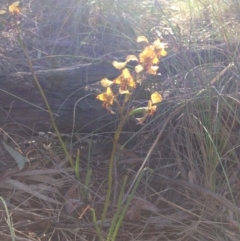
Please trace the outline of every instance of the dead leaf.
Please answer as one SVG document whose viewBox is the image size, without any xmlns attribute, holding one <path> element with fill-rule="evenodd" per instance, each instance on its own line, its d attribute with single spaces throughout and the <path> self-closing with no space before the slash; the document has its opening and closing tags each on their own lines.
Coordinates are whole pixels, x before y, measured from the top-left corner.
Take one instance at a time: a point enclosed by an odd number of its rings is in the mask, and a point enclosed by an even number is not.
<svg viewBox="0 0 240 241">
<path fill-rule="evenodd" d="M 67 191 L 64 196 L 65 200 L 66 199 L 76 198 L 78 195 L 77 188 L 79 184 L 77 183 L 76 183 L 72 185 Z"/>
<path fill-rule="evenodd" d="M 134 203 L 128 210 L 126 216 L 127 216 L 129 220 L 134 221 L 140 221 L 140 216 L 141 210 L 145 210 L 150 211 L 155 213 L 158 212 L 158 208 L 153 204 L 146 200 L 145 200 L 138 198 L 134 198 L 138 200 L 134 202 Z"/>
<path fill-rule="evenodd" d="M 20 170 L 22 170 L 24 167 L 26 162 L 29 162 L 29 159 L 26 157 L 25 157 L 17 151 L 10 146 L 8 145 L 4 142 L 3 143 L 2 141 L 3 145 L 8 152 L 14 159 L 17 163 Z"/>
<path fill-rule="evenodd" d="M 79 207 L 83 205 L 83 202 L 77 198 L 73 199 L 68 199 L 64 205 L 64 209 L 66 213 L 66 214 L 70 214 L 74 211 Z"/>
<path fill-rule="evenodd" d="M 83 203 L 78 196 L 78 190 L 77 188 L 79 184 L 77 183 L 75 183 L 68 189 L 64 196 L 66 200 L 65 204 L 64 205 L 65 212 L 68 214 L 70 214 L 74 211 L 79 207 L 83 205 Z"/>
<path fill-rule="evenodd" d="M 33 190 L 28 186 L 16 180 L 10 179 L 9 179 L 4 182 L 8 184 L 9 184 L 15 188 L 19 190 L 22 190 L 28 193 L 30 193 L 30 194 L 39 198 L 46 201 L 46 202 L 50 202 L 56 204 L 61 205 L 63 204 L 59 201 L 53 199 L 40 193 L 41 192 L 35 192 L 37 191 Z"/>
<path fill-rule="evenodd" d="M 158 212 L 158 209 L 155 205 L 148 201 L 143 199 L 138 199 L 138 202 L 137 200 L 139 207 L 140 205 L 141 210 L 145 210 L 153 212 Z"/>
<path fill-rule="evenodd" d="M 190 172 L 189 170 L 188 174 L 188 178 L 190 183 L 195 184 L 194 177 L 191 170 Z"/>
<path fill-rule="evenodd" d="M 140 222 L 140 215 L 141 209 L 138 203 L 139 202 L 135 202 L 128 210 L 126 214 L 126 216 L 129 220 L 133 221 Z"/>
</svg>

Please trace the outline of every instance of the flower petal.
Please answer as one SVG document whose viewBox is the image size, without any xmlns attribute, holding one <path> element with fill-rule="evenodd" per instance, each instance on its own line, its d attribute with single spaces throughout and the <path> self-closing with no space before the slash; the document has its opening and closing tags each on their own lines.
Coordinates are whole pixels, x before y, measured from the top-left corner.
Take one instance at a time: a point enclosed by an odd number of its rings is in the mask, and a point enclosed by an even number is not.
<svg viewBox="0 0 240 241">
<path fill-rule="evenodd" d="M 126 58 L 126 62 L 133 61 L 137 61 L 138 63 L 138 58 L 134 55 L 128 55 Z"/>
<path fill-rule="evenodd" d="M 0 15 L 2 15 L 6 13 L 6 10 L 0 10 Z"/>
<path fill-rule="evenodd" d="M 143 36 L 139 36 L 137 39 L 137 42 L 147 42 L 148 43 L 149 42 L 147 38 L 148 37 Z"/>
<path fill-rule="evenodd" d="M 156 54 L 159 59 L 161 56 L 166 56 L 167 55 L 167 51 L 166 53 L 165 49 L 159 49 L 161 50 L 156 50 Z"/>
<path fill-rule="evenodd" d="M 166 44 L 161 42 L 160 41 L 159 37 L 158 39 L 154 41 L 153 46 L 155 49 L 156 54 L 158 57 L 162 56 L 166 56 L 167 54 L 167 52 L 165 50 Z"/>
<path fill-rule="evenodd" d="M 143 117 L 139 118 L 135 118 L 137 122 L 137 124 L 143 125 L 145 120 L 147 119 L 148 114 L 145 114 Z"/>
<path fill-rule="evenodd" d="M 164 48 L 164 44 L 161 42 L 159 38 L 158 38 L 154 41 L 153 46 L 155 49 L 163 49 Z"/>
<path fill-rule="evenodd" d="M 127 78 L 131 77 L 130 71 L 126 68 L 125 69 L 124 68 L 122 72 L 123 78 L 127 79 Z"/>
<path fill-rule="evenodd" d="M 98 95 L 97 96 L 96 98 L 101 101 L 104 102 L 105 105 L 113 105 L 114 99 L 115 97 L 110 87 L 107 87 L 106 92 L 102 93 Z"/>
<path fill-rule="evenodd" d="M 12 15 L 17 14 L 21 11 L 20 10 L 18 7 L 20 3 L 20 1 L 17 1 L 15 2 L 10 5 L 9 6 L 9 11 Z"/>
<path fill-rule="evenodd" d="M 129 90 L 125 89 L 123 89 L 119 88 L 119 93 L 122 94 L 130 94 Z"/>
<path fill-rule="evenodd" d="M 167 54 L 167 53 L 164 48 L 161 52 L 161 56 L 166 56 Z"/>
<path fill-rule="evenodd" d="M 138 65 L 136 66 L 135 67 L 135 72 L 138 73 L 142 72 L 144 69 L 142 65 Z"/>
<path fill-rule="evenodd" d="M 159 67 L 157 66 L 151 66 L 147 71 L 148 74 L 156 75 L 157 73 L 157 71 Z"/>
<path fill-rule="evenodd" d="M 122 69 L 126 66 L 127 62 L 123 62 L 113 61 L 112 65 L 117 69 L 121 70 Z"/>
<path fill-rule="evenodd" d="M 152 101 L 150 99 L 148 102 L 148 114 L 149 116 L 153 116 L 155 114 L 157 107 L 156 105 L 152 105 Z"/>
<path fill-rule="evenodd" d="M 135 88 L 136 86 L 136 84 L 131 75 L 128 69 L 126 67 L 122 72 L 123 78 L 125 79 L 126 83 L 124 82 L 123 84 L 127 85 L 127 86 Z"/>
<path fill-rule="evenodd" d="M 122 75 L 118 76 L 115 80 L 114 78 L 113 83 L 120 85 L 121 85 L 122 79 Z"/>
<path fill-rule="evenodd" d="M 159 62 L 159 60 L 155 52 L 155 50 L 153 46 L 151 45 L 149 46 L 148 46 L 139 54 L 139 58 L 140 64 L 141 62 L 144 66 L 145 65 L 147 64 L 149 67 L 154 64 L 158 64 Z"/>
<path fill-rule="evenodd" d="M 152 104 L 156 104 L 162 102 L 162 96 L 157 92 L 153 92 L 155 93 L 151 94 L 151 100 Z"/>
<path fill-rule="evenodd" d="M 113 83 L 114 82 L 106 78 L 105 78 L 100 81 L 100 82 L 102 86 L 106 88 L 111 86 Z"/>
</svg>

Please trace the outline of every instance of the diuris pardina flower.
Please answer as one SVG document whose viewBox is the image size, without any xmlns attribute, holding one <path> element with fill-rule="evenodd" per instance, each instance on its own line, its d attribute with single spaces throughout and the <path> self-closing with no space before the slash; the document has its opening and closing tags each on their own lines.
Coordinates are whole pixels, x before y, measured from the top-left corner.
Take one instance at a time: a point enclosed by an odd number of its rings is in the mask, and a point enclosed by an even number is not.
<svg viewBox="0 0 240 241">
<path fill-rule="evenodd" d="M 162 56 L 166 56 L 167 53 L 164 48 L 164 44 L 160 42 L 160 39 L 158 39 L 151 45 L 146 46 L 144 50 L 139 54 L 139 60 L 140 64 L 135 67 L 135 71 L 138 73 L 144 70 L 146 73 L 155 75 L 157 74 L 158 66 L 154 66 L 159 63 L 159 58 Z M 142 36 L 137 39 L 138 42 L 148 42 L 147 38 L 143 36 Z"/>
<path fill-rule="evenodd" d="M 162 101 L 162 97 L 158 92 L 154 92 L 151 96 L 151 100 L 148 101 L 148 106 L 145 111 L 144 116 L 140 118 L 136 118 L 136 119 L 138 123 L 139 124 L 143 124 L 147 117 L 149 116 L 153 116 L 156 112 L 157 107 L 156 104 L 160 103 Z"/>
<path fill-rule="evenodd" d="M 112 91 L 110 87 L 107 87 L 105 92 L 102 93 L 98 95 L 97 96 L 96 98 L 101 101 L 103 102 L 103 107 L 110 111 L 112 114 L 113 112 L 111 108 L 111 107 L 114 103 L 115 96 Z"/>
<path fill-rule="evenodd" d="M 10 5 L 9 6 L 9 12 L 13 15 L 18 15 L 20 13 L 20 9 L 18 7 L 20 3 L 20 1 L 17 1 L 15 2 Z"/>
<path fill-rule="evenodd" d="M 154 41 L 153 46 L 155 50 L 155 52 L 158 58 L 160 59 L 161 56 L 166 56 L 167 54 L 166 50 L 165 49 L 165 45 L 163 42 L 162 44 L 159 38 L 158 39 Z"/>
<path fill-rule="evenodd" d="M 129 94 L 129 90 L 136 87 L 136 84 L 131 75 L 130 71 L 126 68 L 125 67 L 122 71 L 122 74 L 112 81 L 116 84 L 119 85 L 120 85 L 119 92 L 121 94 Z"/>
<path fill-rule="evenodd" d="M 20 12 L 20 10 L 18 6 L 19 6 L 20 2 L 21 1 L 17 1 L 15 2 L 10 5 L 9 5 L 8 9 L 10 14 L 11 13 L 13 15 L 18 15 Z M 4 14 L 8 11 L 5 10 L 0 10 L 0 15 Z"/>
</svg>

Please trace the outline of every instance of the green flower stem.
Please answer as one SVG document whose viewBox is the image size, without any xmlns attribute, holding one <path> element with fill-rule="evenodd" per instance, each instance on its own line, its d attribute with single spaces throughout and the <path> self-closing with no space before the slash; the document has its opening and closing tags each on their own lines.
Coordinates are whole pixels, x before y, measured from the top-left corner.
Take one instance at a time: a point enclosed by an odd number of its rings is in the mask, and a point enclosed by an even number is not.
<svg viewBox="0 0 240 241">
<path fill-rule="evenodd" d="M 108 182 L 108 187 L 105 204 L 104 205 L 103 214 L 102 212 L 101 229 L 102 229 L 106 215 L 108 207 L 109 206 L 112 189 L 113 173 L 113 166 L 116 152 L 117 146 L 122 129 L 124 125 L 129 117 L 130 111 L 127 113 L 125 117 L 121 118 L 120 124 L 119 125 L 115 133 L 113 142 L 113 146 L 109 163 Z"/>
<path fill-rule="evenodd" d="M 117 224 L 118 224 L 118 220 L 121 215 L 122 209 L 122 202 L 127 182 L 127 175 L 124 179 L 123 186 L 122 186 L 120 194 L 118 199 L 117 210 L 112 220 L 110 229 L 108 233 L 107 240 L 108 241 L 112 241 L 112 239 L 113 233 Z"/>
<path fill-rule="evenodd" d="M 91 207 L 93 221 L 95 228 L 96 229 L 99 240 L 100 241 L 102 241 L 102 237 L 101 232 L 98 226 L 96 216 L 95 210 L 92 208 Z"/>
<path fill-rule="evenodd" d="M 120 104 L 118 100 L 115 98 L 115 102 L 120 113 L 121 120 L 124 119 L 123 112 L 123 108 Z"/>
<path fill-rule="evenodd" d="M 127 196 L 127 201 L 123 209 L 114 229 L 111 239 L 111 241 L 115 241 L 117 234 L 122 223 L 129 206 L 132 199 L 141 180 L 146 169 L 147 171 L 147 168 L 144 168 L 141 172 L 132 190 L 132 191 L 128 198 Z"/>
</svg>

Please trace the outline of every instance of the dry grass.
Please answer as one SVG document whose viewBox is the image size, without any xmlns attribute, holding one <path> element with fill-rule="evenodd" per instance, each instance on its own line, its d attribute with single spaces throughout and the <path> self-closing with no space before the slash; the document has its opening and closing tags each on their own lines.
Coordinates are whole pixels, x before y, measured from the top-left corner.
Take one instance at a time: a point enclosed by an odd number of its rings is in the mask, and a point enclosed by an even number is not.
<svg viewBox="0 0 240 241">
<path fill-rule="evenodd" d="M 211 63 L 193 67 L 186 56 L 185 62 L 175 68 L 180 69 L 176 75 L 163 79 L 153 78 L 149 80 L 151 88 L 159 88 L 165 95 L 164 101 L 159 107 L 158 114 L 137 132 L 124 134 L 116 156 L 117 166 L 115 193 L 119 194 L 123 184 L 124 177 L 128 176 L 126 191 L 130 186 L 141 164 L 151 148 L 157 133 L 162 132 L 147 165 L 146 170 L 129 208 L 116 240 L 189 241 L 235 241 L 240 240 L 239 226 L 240 208 L 239 187 L 240 151 L 239 146 L 240 110 L 238 53 L 229 51 L 228 60 L 236 64 L 230 68 L 224 61 L 213 59 Z M 239 8 L 236 1 L 202 1 L 198 0 L 190 1 L 159 1 L 160 5 L 148 2 L 124 1 L 111 5 L 111 1 L 96 1 L 96 6 L 90 1 L 52 1 L 24 1 L 23 12 L 26 16 L 20 25 L 36 70 L 59 67 L 98 60 L 112 61 L 113 57 L 122 57 L 136 51 L 135 36 L 144 34 L 153 39 L 159 32 L 169 45 L 169 55 L 175 54 L 187 49 L 198 49 L 215 44 L 223 43 L 230 46 L 232 41 L 236 43 L 239 36 Z M 107 190 L 108 162 L 110 154 L 112 133 L 92 134 L 63 134 L 63 139 L 74 160 L 80 148 L 80 180 L 77 180 L 54 134 L 42 134 L 30 137 L 13 135 L 9 136 L 1 129 L 1 134 L 6 142 L 30 160 L 21 171 L 2 145 L 0 149 L 0 187 L 1 197 L 6 201 L 0 203 L 0 240 L 79 240 L 83 241 L 98 240 L 96 229 L 92 214 L 94 208 L 96 217 L 100 221 Z M 1 36 L 0 52 L 1 56 L 1 73 L 28 71 L 28 67 L 16 37 L 17 33 L 0 22 Z M 103 240 L 107 239 L 107 235 L 117 208 L 116 200 L 112 200 L 102 232 Z M 0 1 L 1 7 L 5 4 Z"/>
</svg>

